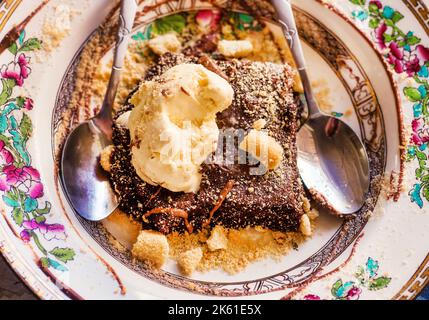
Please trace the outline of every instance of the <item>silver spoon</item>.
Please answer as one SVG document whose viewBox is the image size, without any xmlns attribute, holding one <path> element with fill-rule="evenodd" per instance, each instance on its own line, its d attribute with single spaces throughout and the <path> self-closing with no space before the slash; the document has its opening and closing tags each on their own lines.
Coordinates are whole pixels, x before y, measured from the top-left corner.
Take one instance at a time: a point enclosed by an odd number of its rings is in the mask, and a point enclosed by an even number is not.
<svg viewBox="0 0 429 320">
<path fill-rule="evenodd" d="M 122 0 L 118 36 L 114 57 L 112 72 L 101 111 L 97 116 L 87 122 L 81 124 L 71 132 L 66 141 L 63 150 L 61 161 L 61 179 L 66 195 L 75 211 L 84 218 L 91 221 L 99 221 L 110 215 L 118 205 L 115 193 L 111 188 L 109 181 L 99 164 L 99 157 L 102 150 L 112 144 L 112 111 L 128 46 L 129 37 L 132 30 L 137 10 L 136 0 Z"/>
<path fill-rule="evenodd" d="M 323 114 L 316 101 L 312 89 L 310 79 L 307 72 L 305 60 L 293 13 L 291 4 L 289 0 L 271 0 L 276 10 L 297 66 L 303 85 L 309 113 L 308 119 L 299 132 L 297 137 L 298 151 L 298 165 L 301 177 L 308 189 L 318 200 L 326 202 L 332 213 L 338 215 L 354 214 L 362 208 L 365 202 L 365 197 L 369 189 L 370 182 L 369 169 L 369 162 L 365 147 L 355 132 L 345 123 L 334 117 Z"/>
</svg>

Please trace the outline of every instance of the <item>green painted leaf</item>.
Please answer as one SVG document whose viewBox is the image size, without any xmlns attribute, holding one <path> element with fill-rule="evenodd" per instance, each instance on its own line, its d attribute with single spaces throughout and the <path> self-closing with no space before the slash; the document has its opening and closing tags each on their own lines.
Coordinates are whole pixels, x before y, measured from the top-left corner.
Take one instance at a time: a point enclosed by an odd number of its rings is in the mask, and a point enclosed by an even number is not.
<svg viewBox="0 0 429 320">
<path fill-rule="evenodd" d="M 392 19 L 392 21 L 396 23 L 403 19 L 404 17 L 400 12 L 396 11 L 393 15 L 391 19 Z"/>
<path fill-rule="evenodd" d="M 421 100 L 422 98 L 420 91 L 418 89 L 411 87 L 407 87 L 404 89 L 404 93 L 408 98 L 411 102 L 417 102 Z"/>
<path fill-rule="evenodd" d="M 179 14 L 174 14 L 176 15 L 167 16 L 167 17 L 156 20 L 153 25 L 153 33 L 160 35 L 161 35 L 174 31 L 178 33 L 182 32 L 186 25 L 186 20 L 183 16 Z"/>
<path fill-rule="evenodd" d="M 31 120 L 28 115 L 24 113 L 19 125 L 19 131 L 21 132 L 23 141 L 26 141 L 31 137 L 32 133 L 32 124 Z"/>
<path fill-rule="evenodd" d="M 2 84 L 2 91 L 0 95 L 0 105 L 4 105 L 11 96 L 13 91 L 14 86 L 16 85 L 15 80 L 9 79 L 3 79 L 1 80 Z"/>
<path fill-rule="evenodd" d="M 342 280 L 341 279 L 339 280 L 333 284 L 332 288 L 331 289 L 331 293 L 334 297 L 338 297 L 337 294 L 337 293 L 339 289 L 343 284 Z"/>
<path fill-rule="evenodd" d="M 21 52 L 27 52 L 41 49 L 41 42 L 39 39 L 35 38 L 31 38 L 23 43 L 24 44 L 20 47 L 18 51 Z"/>
<path fill-rule="evenodd" d="M 19 108 L 23 108 L 26 100 L 24 97 L 17 97 L 15 100 L 16 104 Z"/>
<path fill-rule="evenodd" d="M 380 20 L 378 19 L 370 19 L 369 23 L 369 27 L 373 29 L 375 29 L 379 26 L 380 22 Z"/>
<path fill-rule="evenodd" d="M 391 278 L 385 277 L 380 277 L 375 279 L 374 279 L 370 282 L 369 289 L 373 291 L 380 290 L 385 288 L 390 284 L 391 280 Z"/>
<path fill-rule="evenodd" d="M 23 212 L 21 208 L 15 207 L 13 211 L 12 212 L 12 217 L 14 221 L 18 226 L 22 226 L 23 222 L 24 216 Z"/>
<path fill-rule="evenodd" d="M 369 12 L 374 13 L 379 11 L 379 6 L 378 8 L 377 4 L 372 3 L 368 6 Z"/>
<path fill-rule="evenodd" d="M 416 150 L 417 159 L 420 159 L 418 160 L 423 161 L 420 165 L 421 167 L 426 168 L 426 164 L 425 162 L 427 159 L 427 155 L 425 153 L 418 150 Z"/>
<path fill-rule="evenodd" d="M 390 27 L 394 27 L 395 25 L 394 21 L 390 19 L 386 19 L 385 22 L 386 25 Z M 391 40 L 395 39 L 393 38 L 395 37 L 391 36 Z"/>
<path fill-rule="evenodd" d="M 423 196 L 426 198 L 424 199 L 429 199 L 429 185 L 427 184 L 425 184 L 425 187 L 423 189 Z"/>
<path fill-rule="evenodd" d="M 358 266 L 358 268 L 355 275 L 358 280 L 363 284 L 365 281 L 365 268 L 362 266 Z"/>
<path fill-rule="evenodd" d="M 36 211 L 39 215 L 40 214 L 44 215 L 49 213 L 51 209 L 51 203 L 47 201 L 45 203 L 45 208 L 41 209 L 36 209 Z"/>
<path fill-rule="evenodd" d="M 49 252 L 53 255 L 59 260 L 64 263 L 68 263 L 66 262 L 71 261 L 74 259 L 75 253 L 73 249 L 67 248 L 61 248 L 57 247 L 52 250 Z"/>
<path fill-rule="evenodd" d="M 40 262 L 43 268 L 49 268 L 50 266 L 50 262 L 48 258 L 44 257 L 43 256 L 40 260 Z"/>
<path fill-rule="evenodd" d="M 407 44 L 412 46 L 415 45 L 419 44 L 421 41 L 421 39 L 415 36 L 411 36 L 406 38 L 406 42 Z"/>
<path fill-rule="evenodd" d="M 362 6 L 366 4 L 366 0 L 350 0 L 350 2 L 356 5 L 360 5 Z"/>
<path fill-rule="evenodd" d="M 16 55 L 18 51 L 18 47 L 16 43 L 14 43 L 7 49 L 14 55 Z"/>
<path fill-rule="evenodd" d="M 43 216 L 37 216 L 35 219 L 36 222 L 38 223 L 42 223 L 46 221 L 46 218 Z"/>
</svg>

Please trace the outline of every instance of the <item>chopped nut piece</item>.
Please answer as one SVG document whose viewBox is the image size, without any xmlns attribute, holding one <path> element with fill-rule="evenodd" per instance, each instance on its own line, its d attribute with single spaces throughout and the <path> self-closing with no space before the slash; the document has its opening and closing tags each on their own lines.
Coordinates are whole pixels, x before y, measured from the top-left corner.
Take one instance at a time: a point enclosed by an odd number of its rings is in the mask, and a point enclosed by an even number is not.
<svg viewBox="0 0 429 320">
<path fill-rule="evenodd" d="M 264 166 L 270 170 L 275 170 L 280 164 L 283 159 L 283 155 L 284 151 L 282 146 L 273 138 L 264 132 L 255 130 L 251 130 L 245 138 L 240 145 L 240 149 L 241 149 L 251 154 L 260 161 Z"/>
<path fill-rule="evenodd" d="M 203 253 L 201 247 L 200 247 L 187 251 L 180 255 L 178 259 L 178 263 L 179 267 L 184 275 L 190 276 L 194 272 L 201 260 L 203 256 Z"/>
<path fill-rule="evenodd" d="M 300 231 L 301 231 L 303 235 L 307 236 L 311 236 L 312 234 L 311 224 L 308 215 L 304 214 L 301 218 L 300 225 Z"/>
<path fill-rule="evenodd" d="M 249 55 L 253 52 L 253 46 L 251 42 L 252 41 L 246 40 L 221 40 L 218 45 L 218 49 L 220 53 L 227 57 L 237 58 L 241 58 L 245 57 Z"/>
<path fill-rule="evenodd" d="M 168 52 L 176 53 L 180 51 L 181 47 L 181 44 L 175 33 L 169 33 L 167 34 L 158 36 L 150 40 L 149 39 L 148 45 L 153 52 L 158 55 L 162 55 Z"/>
<path fill-rule="evenodd" d="M 136 242 L 133 247 L 132 252 L 133 256 L 139 260 L 143 261 L 149 264 L 158 269 L 162 267 L 168 258 L 169 254 L 169 245 L 166 236 L 158 232 L 153 231 L 149 230 L 143 230 L 140 234 Z"/>
<path fill-rule="evenodd" d="M 267 123 L 268 122 L 264 119 L 260 119 L 256 121 L 255 121 L 253 125 L 253 128 L 256 130 L 260 131 L 265 128 L 265 127 Z"/>
<path fill-rule="evenodd" d="M 215 251 L 219 250 L 226 249 L 228 244 L 228 240 L 226 232 L 224 228 L 220 226 L 216 226 L 212 231 L 210 236 L 208 240 L 207 239 L 207 244 L 210 251 Z"/>
<path fill-rule="evenodd" d="M 310 210 L 307 214 L 310 219 L 310 220 L 314 220 L 318 218 L 319 217 L 319 213 L 318 210 L 313 208 L 313 209 Z"/>
<path fill-rule="evenodd" d="M 115 147 L 112 145 L 109 146 L 103 149 L 100 155 L 100 163 L 102 167 L 106 172 L 110 172 L 111 168 L 111 156 L 113 152 Z"/>
</svg>

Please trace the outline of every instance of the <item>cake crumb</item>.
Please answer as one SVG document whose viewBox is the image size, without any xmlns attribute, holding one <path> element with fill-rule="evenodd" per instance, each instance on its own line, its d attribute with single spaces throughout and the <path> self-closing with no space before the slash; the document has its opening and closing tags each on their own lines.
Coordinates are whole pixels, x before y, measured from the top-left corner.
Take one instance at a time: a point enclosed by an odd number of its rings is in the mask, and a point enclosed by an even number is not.
<svg viewBox="0 0 429 320">
<path fill-rule="evenodd" d="M 220 53 L 226 57 L 235 58 L 243 58 L 249 55 L 253 52 L 253 45 L 251 41 L 247 40 L 221 40 L 218 45 L 218 49 Z"/>
<path fill-rule="evenodd" d="M 51 52 L 60 46 L 61 42 L 65 38 L 70 34 L 71 30 L 71 25 L 72 13 L 70 7 L 66 5 L 59 5 L 54 8 L 53 14 L 48 16 L 45 21 L 42 27 L 42 31 L 43 49 L 47 52 Z"/>
<path fill-rule="evenodd" d="M 181 271 L 184 275 L 189 276 L 195 271 L 201 260 L 203 256 L 203 252 L 201 248 L 199 247 L 187 251 L 181 254 L 178 259 L 178 265 Z"/>
<path fill-rule="evenodd" d="M 228 244 L 227 232 L 226 232 L 225 228 L 224 228 L 220 226 L 216 226 L 212 231 L 210 236 L 207 242 L 208 249 L 211 251 L 221 250 L 227 248 Z"/>
<path fill-rule="evenodd" d="M 106 172 L 110 172 L 111 170 L 111 156 L 115 148 L 114 145 L 110 145 L 105 148 L 102 151 L 100 155 L 100 163 L 102 167 Z"/>
<path fill-rule="evenodd" d="M 178 36 L 174 33 L 168 33 L 168 34 L 156 36 L 156 37 L 150 40 L 149 39 L 148 45 L 151 50 L 156 54 L 158 55 L 162 55 L 168 52 L 174 53 L 178 53 L 181 49 L 182 46 L 181 43 L 177 37 Z"/>
<path fill-rule="evenodd" d="M 164 265 L 167 260 L 169 256 L 169 245 L 166 236 L 158 232 L 153 231 L 149 230 L 144 230 L 140 232 L 140 233 L 136 243 L 134 245 L 132 251 L 132 255 L 139 260 L 147 263 L 157 269 L 160 269 Z"/>
<path fill-rule="evenodd" d="M 304 236 L 311 236 L 312 234 L 312 229 L 310 220 L 307 214 L 305 214 L 301 217 L 300 226 L 300 230 Z"/>
</svg>

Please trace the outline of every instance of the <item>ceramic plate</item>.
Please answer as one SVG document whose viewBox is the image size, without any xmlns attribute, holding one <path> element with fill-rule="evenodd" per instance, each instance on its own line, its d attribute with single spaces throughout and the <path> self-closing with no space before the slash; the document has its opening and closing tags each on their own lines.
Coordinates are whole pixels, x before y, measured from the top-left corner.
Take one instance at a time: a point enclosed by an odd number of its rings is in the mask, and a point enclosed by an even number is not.
<svg viewBox="0 0 429 320">
<path fill-rule="evenodd" d="M 314 236 L 280 261 L 263 260 L 232 276 L 221 272 L 197 273 L 191 279 L 181 276 L 172 264 L 156 272 L 133 262 L 128 251 L 115 249 L 108 233 L 102 225 L 80 220 L 70 207 L 59 184 L 56 158 L 63 142 L 64 132 L 93 114 L 94 106 L 86 96 L 80 99 L 76 108 L 71 108 L 70 104 L 78 73 L 77 66 L 85 51 L 95 59 L 105 60 L 112 55 L 109 37 L 101 38 L 102 48 L 90 47 L 91 40 L 102 33 L 95 31 L 109 13 L 111 2 L 106 0 L 80 1 L 33 1 L 11 0 L 0 3 L 0 39 L 4 37 L 13 27 L 22 23 L 15 40 L 0 54 L 1 76 L 0 106 L 0 250 L 15 270 L 39 297 L 46 299 L 197 299 L 221 297 L 250 297 L 264 299 L 412 299 L 429 283 L 429 210 L 429 49 L 429 14 L 426 1 L 420 0 L 330 0 L 295 1 L 295 11 L 312 79 L 324 79 L 329 93 L 330 112 L 346 121 L 358 132 L 365 143 L 371 160 L 371 191 L 367 203 L 357 218 L 345 221 L 334 218 L 322 212 Z M 151 35 L 156 24 L 174 28 L 171 18 L 223 6 L 227 1 L 204 1 L 194 0 L 164 1 L 142 0 L 132 42 L 142 41 Z M 69 34 L 52 50 L 48 51 L 42 40 L 50 30 L 42 28 L 47 17 L 58 4 L 68 5 L 74 12 Z M 231 19 L 242 28 L 251 28 L 254 20 L 238 3 L 231 11 Z M 275 34 L 281 32 L 274 19 L 268 15 L 263 19 Z"/>
</svg>

